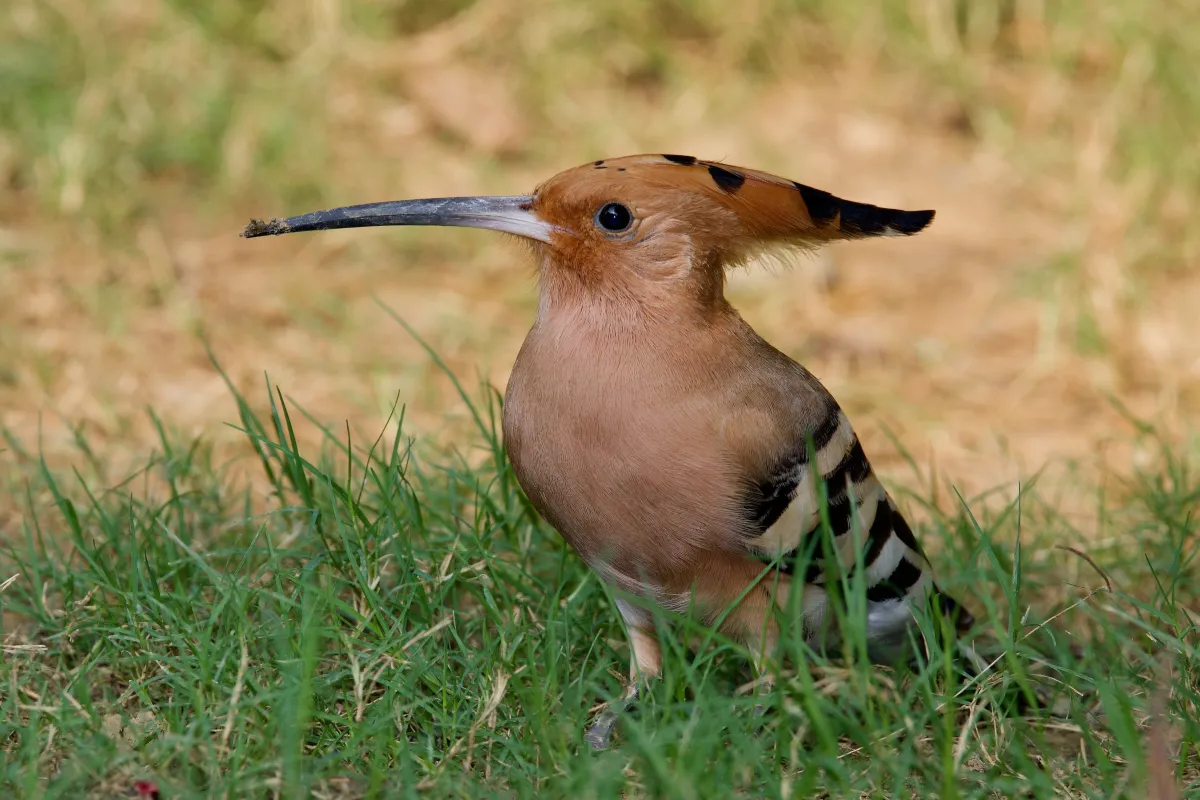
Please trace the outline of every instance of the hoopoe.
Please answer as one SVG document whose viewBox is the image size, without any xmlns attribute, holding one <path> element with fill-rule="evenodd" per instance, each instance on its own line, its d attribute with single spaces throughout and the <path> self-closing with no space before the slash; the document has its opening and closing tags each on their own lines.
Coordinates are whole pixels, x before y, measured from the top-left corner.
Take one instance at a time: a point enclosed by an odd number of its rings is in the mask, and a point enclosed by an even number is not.
<svg viewBox="0 0 1200 800">
<path fill-rule="evenodd" d="M 850 423 L 832 396 L 811 373 L 759 336 L 724 298 L 725 270 L 770 247 L 810 248 L 832 240 L 917 234 L 931 222 L 935 212 L 895 210 L 841 199 L 829 193 L 768 173 L 668 153 L 601 160 L 556 174 L 529 195 L 406 200 L 345 207 L 266 222 L 253 219 L 243 237 L 362 226 L 431 225 L 487 228 L 530 241 L 538 267 L 539 298 L 535 321 L 517 356 L 504 397 L 502 424 L 506 448 L 517 479 L 535 507 L 619 596 L 615 601 L 631 643 L 630 684 L 623 700 L 601 715 L 584 737 L 596 747 L 606 745 L 619 709 L 635 699 L 643 678 L 661 674 L 661 652 L 649 603 L 674 611 L 692 611 L 745 644 L 766 681 L 783 609 L 800 608 L 803 635 L 814 647 L 837 649 L 835 570 L 842 576 L 861 568 L 868 652 L 872 661 L 888 663 L 903 657 L 912 636 L 915 606 L 932 601 L 963 632 L 974 623 L 968 611 L 934 584 L 928 561 L 905 519 L 875 474 Z M 792 587 L 803 593 L 794 607 L 787 603 Z"/>
</svg>

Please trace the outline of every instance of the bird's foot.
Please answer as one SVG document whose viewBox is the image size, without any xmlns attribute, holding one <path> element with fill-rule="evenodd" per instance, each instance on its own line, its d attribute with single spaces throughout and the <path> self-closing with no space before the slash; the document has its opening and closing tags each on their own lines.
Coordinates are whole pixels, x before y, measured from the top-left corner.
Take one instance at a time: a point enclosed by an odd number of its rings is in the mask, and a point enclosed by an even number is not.
<svg viewBox="0 0 1200 800">
<path fill-rule="evenodd" d="M 585 732 L 584 737 L 585 742 L 594 750 L 599 751 L 608 749 L 612 733 L 620 714 L 610 706 L 602 711 Z"/>
<path fill-rule="evenodd" d="M 638 698 L 639 690 L 638 682 L 635 678 L 630 683 L 621 699 L 611 702 L 604 708 L 585 732 L 584 737 L 585 742 L 594 750 L 598 751 L 607 749 L 610 745 L 612 733 L 621 714 L 632 706 Z"/>
<path fill-rule="evenodd" d="M 774 682 L 770 680 L 763 680 L 755 687 L 755 694 L 759 697 L 760 701 L 755 705 L 753 713 L 754 718 L 759 719 L 763 717 L 767 712 L 767 707 L 763 701 L 774 692 Z"/>
</svg>

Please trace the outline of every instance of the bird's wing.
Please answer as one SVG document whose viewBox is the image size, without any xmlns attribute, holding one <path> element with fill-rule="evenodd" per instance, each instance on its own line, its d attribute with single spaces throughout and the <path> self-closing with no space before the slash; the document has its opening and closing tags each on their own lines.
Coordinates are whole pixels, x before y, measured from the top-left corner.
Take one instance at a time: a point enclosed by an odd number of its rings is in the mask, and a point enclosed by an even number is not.
<svg viewBox="0 0 1200 800">
<path fill-rule="evenodd" d="M 764 562 L 779 559 L 779 569 L 792 573 L 800 562 L 807 562 L 802 577 L 806 582 L 820 585 L 827 580 L 828 558 L 835 555 L 843 570 L 855 570 L 860 554 L 870 601 L 879 602 L 903 598 L 918 584 L 929 565 L 909 525 L 880 484 L 847 417 L 831 398 L 821 416 L 793 427 L 794 434 L 776 445 L 773 457 L 755 475 L 747 476 L 742 507 L 747 526 L 742 546 Z M 821 536 L 822 498 L 830 536 Z M 831 553 L 821 544 L 831 542 L 835 551 Z"/>
<path fill-rule="evenodd" d="M 866 589 L 866 629 L 868 653 L 873 660 L 890 663 L 907 652 L 913 607 L 932 600 L 962 633 L 974 624 L 969 611 L 935 584 L 931 567 L 905 518 L 879 482 L 847 417 L 824 390 L 807 397 L 792 416 L 803 417 L 791 436 L 775 437 L 771 457 L 745 475 L 741 506 L 745 526 L 738 542 L 745 553 L 808 585 L 800 610 L 806 635 L 836 649 L 839 636 L 828 632 L 830 583 L 861 568 Z M 807 375 L 807 388 L 820 385 Z"/>
</svg>

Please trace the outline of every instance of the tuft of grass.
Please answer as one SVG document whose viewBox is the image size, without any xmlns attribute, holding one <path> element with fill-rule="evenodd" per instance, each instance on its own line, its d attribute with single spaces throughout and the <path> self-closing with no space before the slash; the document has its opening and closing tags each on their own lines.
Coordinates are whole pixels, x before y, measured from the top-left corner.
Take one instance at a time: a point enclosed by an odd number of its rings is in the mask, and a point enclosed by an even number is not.
<svg viewBox="0 0 1200 800">
<path fill-rule="evenodd" d="M 316 454 L 299 450 L 297 427 L 320 424 L 268 383 L 262 413 L 235 390 L 241 429 L 254 451 L 262 478 L 249 488 L 232 480 L 202 442 L 182 442 L 155 417 L 161 440 L 155 458 L 123 480 L 106 480 L 80 435 L 81 468 L 57 472 L 9 436 L 10 447 L 26 462 L 20 521 L 7 533 L 0 567 L 4 657 L 0 665 L 0 787 L 23 798 L 114 796 L 152 779 L 166 797 L 568 796 L 573 797 L 1136 797 L 1177 787 L 1181 797 L 1200 797 L 1200 643 L 1193 588 L 1200 576 L 1196 473 L 1164 444 L 1159 465 L 1104 496 L 1104 536 L 1073 553 L 1051 547 L 1080 534 L 1030 485 L 1005 509 L 967 498 L 950 515 L 936 510 L 922 534 L 934 547 L 941 581 L 975 610 L 980 626 L 967 647 L 946 649 L 930 634 L 920 663 L 903 672 L 872 668 L 857 658 L 830 663 L 787 635 L 782 647 L 793 658 L 762 718 L 754 717 L 746 655 L 739 647 L 681 618 L 667 629 L 663 680 L 622 721 L 614 750 L 592 754 L 581 737 L 595 704 L 620 695 L 627 650 L 608 593 L 534 513 L 513 478 L 497 433 L 499 401 L 491 389 L 471 405 L 479 434 L 472 448 L 436 459 L 419 456 L 397 413 L 374 442 L 357 442 L 329 427 Z M 851 631 L 850 653 L 862 652 L 861 630 Z"/>
</svg>

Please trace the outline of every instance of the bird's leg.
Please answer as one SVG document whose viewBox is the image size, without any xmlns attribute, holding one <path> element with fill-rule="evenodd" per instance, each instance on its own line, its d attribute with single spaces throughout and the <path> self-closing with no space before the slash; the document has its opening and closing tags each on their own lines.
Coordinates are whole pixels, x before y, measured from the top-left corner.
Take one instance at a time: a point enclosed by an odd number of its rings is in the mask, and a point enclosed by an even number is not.
<svg viewBox="0 0 1200 800">
<path fill-rule="evenodd" d="M 614 727 L 621 713 L 627 710 L 637 699 L 643 683 L 651 677 L 659 677 L 661 670 L 661 650 L 652 618 L 648 612 L 619 599 L 616 604 L 626 624 L 631 647 L 630 678 L 623 696 L 605 707 L 585 732 L 585 740 L 593 749 L 602 750 L 608 747 Z"/>
<path fill-rule="evenodd" d="M 773 693 L 775 684 L 775 675 L 772 667 L 777 639 L 772 621 L 771 626 L 754 640 L 747 642 L 751 653 L 756 678 L 754 692 L 759 699 L 754 708 L 754 717 L 762 717 L 766 712 L 765 700 Z"/>
<path fill-rule="evenodd" d="M 753 714 L 756 719 L 766 714 L 766 701 L 774 692 L 777 669 L 777 649 L 780 636 L 780 629 L 777 615 L 781 609 L 786 609 L 791 586 L 791 582 L 785 576 L 775 575 L 757 585 L 742 601 L 730 619 L 741 632 L 740 638 L 749 650 L 755 674 L 754 693 L 758 700 L 755 705 Z"/>
</svg>

